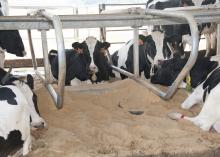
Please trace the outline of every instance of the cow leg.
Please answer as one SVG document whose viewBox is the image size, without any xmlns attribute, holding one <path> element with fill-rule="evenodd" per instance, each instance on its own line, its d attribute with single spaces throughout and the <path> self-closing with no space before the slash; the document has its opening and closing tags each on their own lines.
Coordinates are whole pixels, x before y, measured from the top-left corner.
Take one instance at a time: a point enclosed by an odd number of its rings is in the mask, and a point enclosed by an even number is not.
<svg viewBox="0 0 220 157">
<path fill-rule="evenodd" d="M 23 156 L 27 155 L 31 149 L 31 136 L 30 133 L 24 142 L 23 147 Z"/>
<path fill-rule="evenodd" d="M 206 56 L 205 54 L 206 58 L 209 54 L 211 50 L 211 36 L 209 34 L 205 34 L 206 42 Z"/>
<path fill-rule="evenodd" d="M 181 105 L 182 108 L 184 109 L 188 109 L 192 107 L 194 105 L 198 103 L 201 103 L 202 101 L 203 95 L 203 91 L 202 84 L 197 87 L 195 89 L 190 95 Z"/>
<path fill-rule="evenodd" d="M 212 49 L 216 50 L 217 48 L 217 36 L 216 32 L 215 32 L 211 34 L 211 49 Z"/>
<path fill-rule="evenodd" d="M 26 123 L 23 122 L 23 131 L 21 132 L 22 134 L 22 140 L 24 140 L 23 147 L 23 156 L 27 155 L 31 149 L 31 140 L 30 127 L 30 123 L 29 125 L 30 121 L 28 119 L 30 118 L 28 117 L 30 116 L 23 116 L 27 118 L 29 118 L 27 119 L 22 119 L 25 120 Z"/>
</svg>

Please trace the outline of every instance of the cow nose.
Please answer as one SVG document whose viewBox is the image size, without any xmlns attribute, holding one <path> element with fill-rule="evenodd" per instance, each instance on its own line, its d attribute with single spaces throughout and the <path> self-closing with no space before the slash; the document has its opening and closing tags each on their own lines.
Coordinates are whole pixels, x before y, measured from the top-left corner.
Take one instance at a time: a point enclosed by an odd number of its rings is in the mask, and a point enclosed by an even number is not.
<svg viewBox="0 0 220 157">
<path fill-rule="evenodd" d="M 95 64 L 91 64 L 90 66 L 90 70 L 93 72 L 98 72 L 98 69 L 96 65 Z"/>
</svg>

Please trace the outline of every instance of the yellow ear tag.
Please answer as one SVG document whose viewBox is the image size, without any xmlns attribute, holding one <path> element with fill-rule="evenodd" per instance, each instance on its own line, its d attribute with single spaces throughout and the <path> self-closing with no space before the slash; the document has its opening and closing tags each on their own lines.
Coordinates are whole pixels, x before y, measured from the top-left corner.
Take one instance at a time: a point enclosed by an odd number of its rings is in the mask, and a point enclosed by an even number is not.
<svg viewBox="0 0 220 157">
<path fill-rule="evenodd" d="M 186 87 L 186 91 L 189 93 L 193 92 L 192 91 L 191 80 L 191 76 L 189 75 L 187 75 L 186 80 L 186 85 L 187 83 Z"/>
<path fill-rule="evenodd" d="M 97 79 L 96 74 L 95 76 L 95 72 L 92 76 L 92 81 L 96 81 Z"/>
</svg>

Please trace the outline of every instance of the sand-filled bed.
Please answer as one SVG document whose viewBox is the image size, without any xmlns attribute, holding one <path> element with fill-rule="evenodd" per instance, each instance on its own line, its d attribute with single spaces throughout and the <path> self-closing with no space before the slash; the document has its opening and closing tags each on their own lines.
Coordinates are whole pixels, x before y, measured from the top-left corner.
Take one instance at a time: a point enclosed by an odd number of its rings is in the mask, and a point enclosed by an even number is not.
<svg viewBox="0 0 220 157">
<path fill-rule="evenodd" d="M 169 119 L 167 116 L 168 112 L 179 111 L 188 115 L 196 115 L 200 109 L 199 106 L 189 111 L 183 111 L 180 107 L 180 103 L 188 96 L 184 90 L 179 90 L 175 96 L 170 101 L 164 101 L 144 87 L 129 79 L 121 81 L 117 81 L 112 83 L 75 87 L 66 87 L 63 109 L 57 111 L 52 99 L 46 89 L 42 87 L 37 90 L 39 108 L 42 116 L 48 124 L 48 128 L 33 132 L 35 139 L 33 142 L 33 151 L 27 156 L 32 157 L 137 157 L 152 156 L 165 157 L 169 156 L 182 157 L 220 157 L 220 134 L 209 132 L 204 132 L 189 122 L 182 120 L 177 122 Z M 129 111 L 140 111 L 145 113 L 139 115 L 131 114 Z"/>
</svg>

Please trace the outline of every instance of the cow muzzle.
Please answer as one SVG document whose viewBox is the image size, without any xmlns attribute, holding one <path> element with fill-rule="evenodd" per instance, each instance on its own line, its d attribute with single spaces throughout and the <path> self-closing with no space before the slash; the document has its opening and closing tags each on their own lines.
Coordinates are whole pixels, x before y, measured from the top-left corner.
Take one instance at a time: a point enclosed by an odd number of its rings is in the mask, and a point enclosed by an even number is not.
<svg viewBox="0 0 220 157">
<path fill-rule="evenodd" d="M 98 71 L 98 67 L 93 63 L 91 63 L 89 67 L 90 71 L 93 73 L 97 73 Z"/>
</svg>

